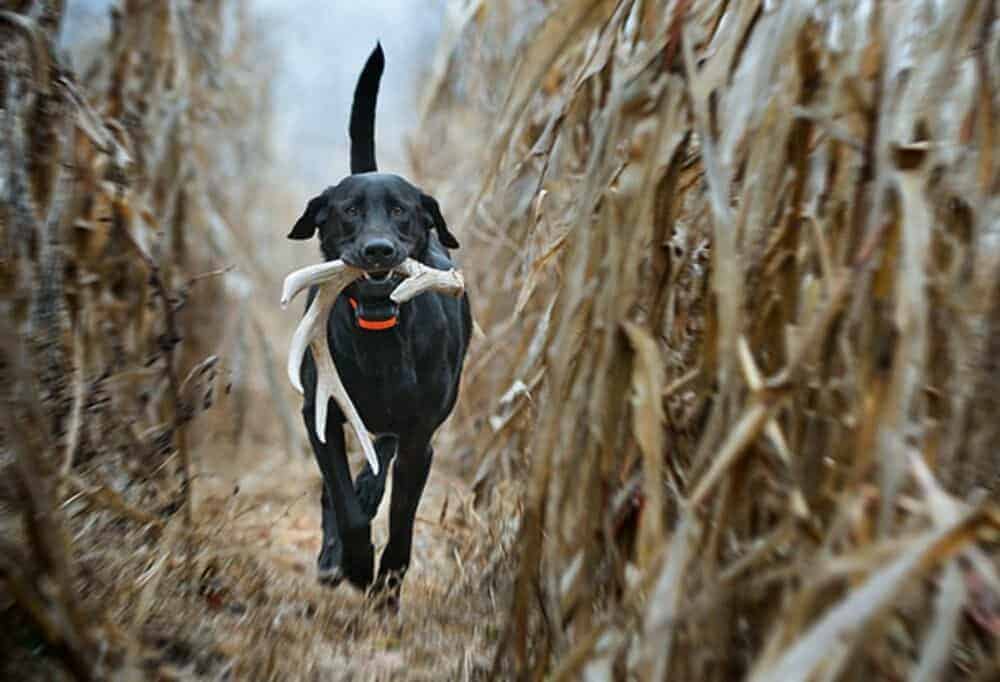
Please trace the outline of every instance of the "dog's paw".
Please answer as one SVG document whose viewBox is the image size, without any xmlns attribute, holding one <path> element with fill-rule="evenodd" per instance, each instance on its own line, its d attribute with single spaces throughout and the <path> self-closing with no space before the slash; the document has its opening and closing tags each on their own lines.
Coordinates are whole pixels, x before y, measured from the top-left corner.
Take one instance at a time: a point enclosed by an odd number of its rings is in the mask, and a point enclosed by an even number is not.
<svg viewBox="0 0 1000 682">
<path fill-rule="evenodd" d="M 367 552 L 361 553 L 363 556 L 350 556 L 346 558 L 342 565 L 344 576 L 353 586 L 363 591 L 367 589 L 373 580 L 374 547 L 373 547 Z"/>
<path fill-rule="evenodd" d="M 386 615 L 397 615 L 400 610 L 400 603 L 398 591 L 372 589 L 368 593 L 368 600 L 372 609 L 379 613 Z"/>
<path fill-rule="evenodd" d="M 320 584 L 329 587 L 336 587 L 342 582 L 345 576 L 341 566 L 342 554 L 342 549 L 339 542 L 332 542 L 334 543 L 325 544 L 319 555 L 317 562 L 317 579 Z"/>
<path fill-rule="evenodd" d="M 370 529 L 366 532 L 359 533 L 357 537 L 346 536 L 343 540 L 343 554 L 340 564 L 344 577 L 355 587 L 363 591 L 367 589 L 374 579 L 374 547 L 370 540 Z"/>
<path fill-rule="evenodd" d="M 333 588 L 338 587 L 344 579 L 344 574 L 340 565 L 326 568 L 318 568 L 317 573 L 317 580 L 322 586 Z"/>
<path fill-rule="evenodd" d="M 372 608 L 380 612 L 388 614 L 398 614 L 400 607 L 400 595 L 402 583 L 402 574 L 396 571 L 386 572 L 381 572 L 367 595 Z"/>
</svg>

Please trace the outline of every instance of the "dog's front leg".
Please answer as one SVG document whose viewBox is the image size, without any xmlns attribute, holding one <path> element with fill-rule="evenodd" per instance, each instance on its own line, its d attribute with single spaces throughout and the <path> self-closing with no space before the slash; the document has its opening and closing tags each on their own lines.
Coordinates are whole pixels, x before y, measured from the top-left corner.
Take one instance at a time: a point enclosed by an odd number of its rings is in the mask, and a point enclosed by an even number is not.
<svg viewBox="0 0 1000 682">
<path fill-rule="evenodd" d="M 393 488 L 390 502 L 389 539 L 380 561 L 378 577 L 373 592 L 384 606 L 392 610 L 398 609 L 400 588 L 410 561 L 415 516 L 429 473 L 433 456 L 433 450 L 426 438 L 416 443 L 401 442 L 393 469 Z"/>
<path fill-rule="evenodd" d="M 321 500 L 322 512 L 322 547 L 317 562 L 317 578 L 320 583 L 332 587 L 338 586 L 345 576 L 342 567 L 343 547 L 337 526 L 336 513 L 327 487 L 324 480 L 322 488 Z"/>
<path fill-rule="evenodd" d="M 332 403 L 326 427 L 326 443 L 320 442 L 315 433 L 315 369 L 308 353 L 303 368 L 303 381 L 306 398 L 302 410 L 307 432 L 322 475 L 325 490 L 323 509 L 323 546 L 318 561 L 319 577 L 322 582 L 336 584 L 343 576 L 363 591 L 372 583 L 374 568 L 374 549 L 371 541 L 370 518 L 363 510 L 356 495 L 346 456 L 342 419 L 338 408 Z"/>
</svg>

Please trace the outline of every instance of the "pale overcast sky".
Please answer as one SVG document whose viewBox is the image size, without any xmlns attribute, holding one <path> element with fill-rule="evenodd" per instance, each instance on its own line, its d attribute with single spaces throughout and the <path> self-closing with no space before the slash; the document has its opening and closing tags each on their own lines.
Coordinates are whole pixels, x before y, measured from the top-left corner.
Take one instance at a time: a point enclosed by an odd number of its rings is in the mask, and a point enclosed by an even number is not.
<svg viewBox="0 0 1000 682">
<path fill-rule="evenodd" d="M 280 151 L 292 155 L 304 182 L 320 189 L 348 174 L 347 129 L 351 100 L 356 79 L 376 40 L 382 41 L 387 63 L 381 87 L 377 117 L 377 146 L 380 169 L 403 172 L 402 141 L 416 124 L 419 79 L 431 62 L 443 15 L 444 0 L 344 0 L 329 2 L 314 0 L 254 0 L 265 26 L 276 28 L 280 38 L 277 43 L 282 61 L 274 91 L 278 114 L 276 134 Z"/>
</svg>

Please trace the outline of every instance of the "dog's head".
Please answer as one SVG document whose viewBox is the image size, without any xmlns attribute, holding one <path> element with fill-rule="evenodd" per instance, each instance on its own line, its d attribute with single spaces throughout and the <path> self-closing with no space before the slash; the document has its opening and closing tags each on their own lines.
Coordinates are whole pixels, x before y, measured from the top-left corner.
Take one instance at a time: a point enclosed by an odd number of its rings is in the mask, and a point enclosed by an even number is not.
<svg viewBox="0 0 1000 682">
<path fill-rule="evenodd" d="M 373 275 L 384 273 L 399 265 L 407 258 L 422 260 L 432 231 L 436 231 L 439 242 L 447 248 L 458 248 L 459 244 L 449 230 L 435 199 L 397 175 L 371 172 L 349 176 L 311 200 L 288 236 L 292 239 L 310 239 L 318 230 L 323 255 L 326 260 L 340 259 Z"/>
<path fill-rule="evenodd" d="M 350 124 L 352 174 L 311 200 L 289 234 L 290 239 L 306 240 L 318 233 L 325 260 L 339 259 L 366 272 L 366 277 L 351 285 L 358 303 L 387 308 L 383 310 L 367 310 L 377 319 L 394 313 L 394 306 L 390 306 L 387 297 L 399 280 L 391 272 L 408 258 L 423 260 L 434 230 L 441 245 L 456 249 L 460 245 L 448 229 L 436 200 L 399 176 L 377 172 L 374 147 L 374 120 L 378 86 L 384 66 L 384 55 L 378 45 L 364 67 L 355 91 Z"/>
</svg>

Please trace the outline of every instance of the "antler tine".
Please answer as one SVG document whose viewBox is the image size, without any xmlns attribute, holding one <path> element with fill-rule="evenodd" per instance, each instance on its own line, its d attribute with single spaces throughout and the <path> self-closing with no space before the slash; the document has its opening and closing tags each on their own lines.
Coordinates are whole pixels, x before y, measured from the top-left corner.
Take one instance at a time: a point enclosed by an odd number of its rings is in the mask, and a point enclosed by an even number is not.
<svg viewBox="0 0 1000 682">
<path fill-rule="evenodd" d="M 462 295 L 464 291 L 464 279 L 461 273 L 455 269 L 443 270 L 432 268 L 412 259 L 408 259 L 396 269 L 408 277 L 396 287 L 389 296 L 396 304 L 405 302 L 426 291 L 431 290 L 457 297 Z"/>
<path fill-rule="evenodd" d="M 347 264 L 340 260 L 335 260 L 304 267 L 291 273 L 285 278 L 280 302 L 283 309 L 287 307 L 288 303 L 300 292 L 308 286 L 325 282 L 335 279 L 345 279 L 342 289 L 362 275 L 363 271 Z"/>
<path fill-rule="evenodd" d="M 378 475 L 380 468 L 371 437 L 344 387 L 331 355 L 325 332 L 330 311 L 341 291 L 361 275 L 362 271 L 338 260 L 303 268 L 288 275 L 283 285 L 282 306 L 286 305 L 300 291 L 311 285 L 319 285 L 319 290 L 295 332 L 289 353 L 287 369 L 290 381 L 299 392 L 303 392 L 300 375 L 302 362 L 307 346 L 311 349 L 317 372 L 317 382 L 315 396 L 315 429 L 318 440 L 324 444 L 329 400 L 334 399 L 355 432 L 373 473 Z"/>
</svg>

